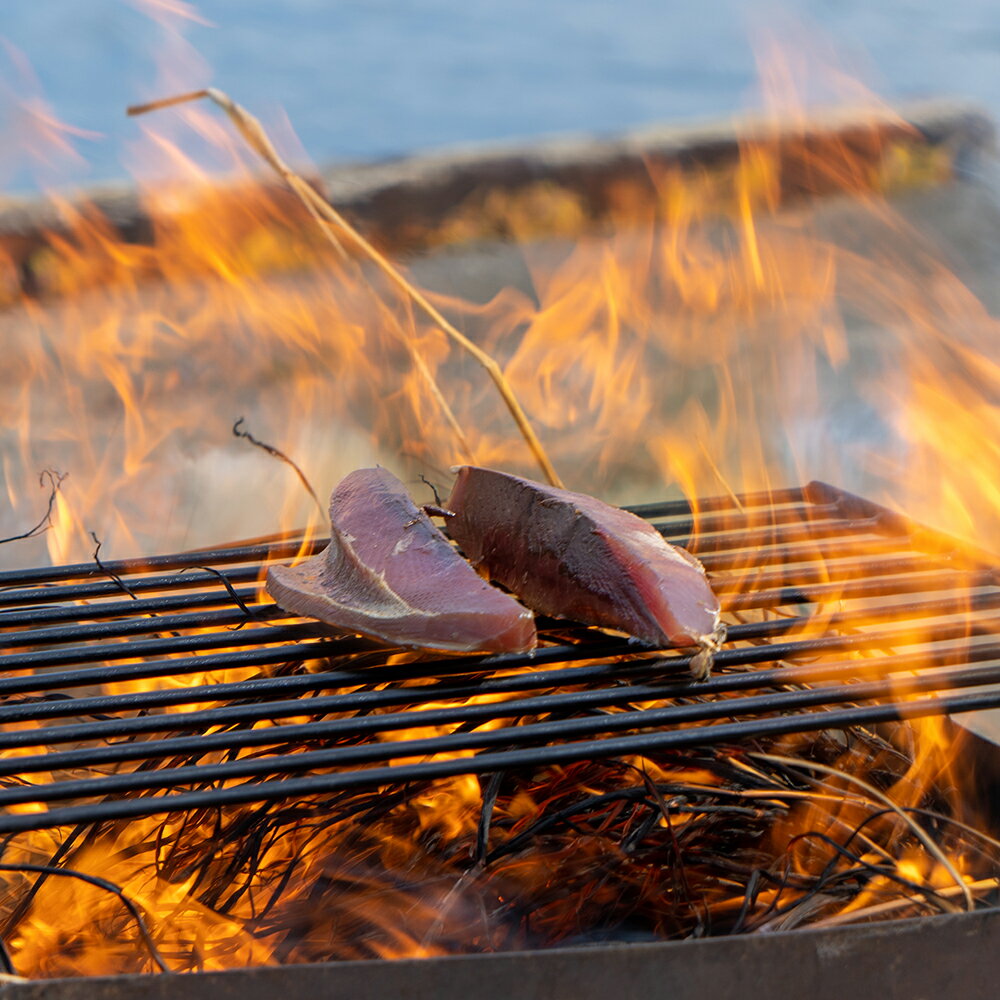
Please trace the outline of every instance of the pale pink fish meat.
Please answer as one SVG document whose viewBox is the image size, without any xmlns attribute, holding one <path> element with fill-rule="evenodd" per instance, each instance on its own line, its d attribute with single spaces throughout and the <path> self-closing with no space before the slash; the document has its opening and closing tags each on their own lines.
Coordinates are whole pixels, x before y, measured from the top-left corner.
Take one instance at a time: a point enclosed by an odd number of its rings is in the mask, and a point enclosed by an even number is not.
<svg viewBox="0 0 1000 1000">
<path fill-rule="evenodd" d="M 267 590 L 280 607 L 293 613 L 314 617 L 344 631 L 359 633 L 403 646 L 462 652 L 521 653 L 535 649 L 537 638 L 532 612 L 481 578 L 408 495 L 402 483 L 387 470 L 378 468 L 353 471 L 336 487 L 330 499 L 331 542 L 322 553 L 296 566 L 272 566 L 267 573 Z"/>
<path fill-rule="evenodd" d="M 709 674 L 714 656 L 725 636 L 718 599 L 712 591 L 701 563 L 685 550 L 668 544 L 654 527 L 637 516 L 586 495 L 563 490 L 490 469 L 461 466 L 446 508 L 455 515 L 448 520 L 448 531 L 471 562 L 538 613 L 618 630 L 657 646 L 699 647 L 690 671 L 701 679 Z"/>
</svg>

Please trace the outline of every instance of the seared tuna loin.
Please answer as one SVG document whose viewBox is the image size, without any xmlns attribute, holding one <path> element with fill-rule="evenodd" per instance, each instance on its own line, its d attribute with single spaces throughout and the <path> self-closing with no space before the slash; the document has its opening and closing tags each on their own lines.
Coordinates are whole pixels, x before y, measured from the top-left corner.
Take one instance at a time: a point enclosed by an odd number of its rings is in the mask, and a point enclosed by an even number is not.
<svg viewBox="0 0 1000 1000">
<path fill-rule="evenodd" d="M 713 655 L 724 637 L 719 605 L 700 563 L 685 550 L 669 545 L 653 527 L 639 517 L 584 494 L 559 489 L 489 469 L 461 466 L 447 506 L 455 515 L 448 520 L 448 530 L 469 559 L 510 590 L 536 612 L 620 630 L 655 645 L 698 646 L 701 650 L 691 666 L 696 676 L 707 676 Z"/>
<path fill-rule="evenodd" d="M 354 471 L 337 486 L 330 499 L 331 542 L 324 552 L 294 567 L 274 566 L 268 570 L 267 590 L 283 609 L 319 619 L 344 631 L 357 632 L 404 646 L 466 652 L 526 652 L 535 648 L 537 639 L 532 613 L 482 579 L 409 497 L 402 483 L 386 470 L 379 468 Z"/>
</svg>

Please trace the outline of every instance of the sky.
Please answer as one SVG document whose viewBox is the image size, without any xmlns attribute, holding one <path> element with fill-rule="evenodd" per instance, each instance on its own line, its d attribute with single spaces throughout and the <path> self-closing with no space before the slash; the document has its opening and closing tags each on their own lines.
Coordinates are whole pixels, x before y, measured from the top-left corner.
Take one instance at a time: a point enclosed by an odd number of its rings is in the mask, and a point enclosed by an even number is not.
<svg viewBox="0 0 1000 1000">
<path fill-rule="evenodd" d="M 319 163 L 383 158 L 431 148 L 575 132 L 610 134 L 648 123 L 727 117 L 760 105 L 757 61 L 770 37 L 780 37 L 787 56 L 811 67 L 835 65 L 892 101 L 931 96 L 962 97 L 1000 112 L 1000 11 L 987 0 L 789 0 L 782 4 L 726 0 L 545 0 L 197 0 L 47 0 L 32 4 L 7 1 L 0 17 L 0 127 L 8 138 L 0 158 L 0 187 L 10 192 L 46 184 L 90 184 L 124 177 L 135 167 L 133 150 L 142 125 L 124 116 L 125 104 L 207 84 L 221 87 L 283 134 L 299 136 L 298 154 Z M 25 100 L 71 128 L 61 134 L 78 155 L 44 158 L 23 136 Z M 826 78 L 812 98 L 821 102 L 839 97 Z"/>
</svg>

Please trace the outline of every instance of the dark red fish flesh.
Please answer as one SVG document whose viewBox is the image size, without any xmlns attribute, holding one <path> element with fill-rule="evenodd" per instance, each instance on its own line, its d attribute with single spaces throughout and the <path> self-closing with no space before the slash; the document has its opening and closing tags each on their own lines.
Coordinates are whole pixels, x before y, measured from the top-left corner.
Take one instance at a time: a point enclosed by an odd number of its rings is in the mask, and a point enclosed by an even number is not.
<svg viewBox="0 0 1000 1000">
<path fill-rule="evenodd" d="M 322 553 L 294 567 L 275 565 L 268 570 L 267 590 L 281 608 L 318 619 L 346 632 L 359 633 L 403 646 L 465 652 L 522 653 L 535 649 L 537 638 L 532 612 L 481 578 L 410 498 L 401 482 L 387 470 L 378 468 L 353 471 L 335 489 L 330 499 L 331 542 Z"/>
<path fill-rule="evenodd" d="M 563 490 L 490 469 L 461 466 L 446 507 L 455 515 L 448 520 L 448 531 L 471 562 L 509 590 L 536 612 L 618 630 L 657 646 L 699 647 L 690 669 L 696 677 L 705 678 L 725 634 L 718 601 L 698 560 L 683 549 L 669 545 L 654 527 L 637 516 L 586 495 Z"/>
</svg>

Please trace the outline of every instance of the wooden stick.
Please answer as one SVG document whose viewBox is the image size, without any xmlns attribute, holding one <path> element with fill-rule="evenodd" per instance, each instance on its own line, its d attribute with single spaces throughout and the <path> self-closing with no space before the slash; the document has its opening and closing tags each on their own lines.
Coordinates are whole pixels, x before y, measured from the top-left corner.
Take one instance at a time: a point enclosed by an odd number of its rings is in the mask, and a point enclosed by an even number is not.
<svg viewBox="0 0 1000 1000">
<path fill-rule="evenodd" d="M 288 185 L 303 203 L 342 257 L 346 254 L 339 240 L 345 238 L 373 262 L 398 290 L 413 302 L 454 342 L 466 350 L 484 368 L 496 387 L 549 484 L 560 488 L 563 484 L 500 367 L 493 358 L 465 336 L 379 251 L 352 226 L 333 206 L 282 160 L 257 119 L 219 90 L 207 88 L 145 104 L 131 106 L 127 110 L 128 115 L 138 115 L 206 97 L 224 110 L 245 140 Z M 439 388 L 431 379 L 433 393 L 443 407 L 451 425 L 468 454 L 469 448 L 462 432 Z M 430 374 L 421 358 L 416 365 L 430 379 Z M 415 360 L 419 357 L 411 344 Z"/>
</svg>

